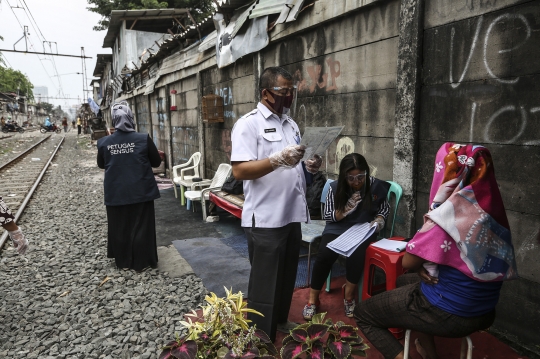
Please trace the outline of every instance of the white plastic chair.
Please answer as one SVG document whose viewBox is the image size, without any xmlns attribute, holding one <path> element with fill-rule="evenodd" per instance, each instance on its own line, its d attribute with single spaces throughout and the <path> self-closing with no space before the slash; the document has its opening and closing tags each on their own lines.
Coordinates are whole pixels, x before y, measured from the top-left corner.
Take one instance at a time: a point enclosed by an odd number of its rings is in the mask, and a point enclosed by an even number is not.
<svg viewBox="0 0 540 359">
<path fill-rule="evenodd" d="M 191 187 L 194 182 L 191 180 L 194 178 L 200 177 L 199 171 L 199 167 L 201 156 L 201 152 L 195 152 L 186 163 L 178 165 L 173 167 L 172 179 L 174 183 L 175 198 L 178 198 L 176 188 L 177 184 L 180 188 L 181 194 L 181 204 L 184 205 L 185 203 L 185 198 L 184 194 L 185 190 L 185 187 Z M 195 175 L 185 175 L 186 172 L 193 170 Z M 180 176 L 178 173 L 178 169 L 180 169 Z"/>
<path fill-rule="evenodd" d="M 206 208 L 206 201 L 209 200 L 209 192 L 212 190 L 220 189 L 226 180 L 232 173 L 232 166 L 228 164 L 223 163 L 219 165 L 219 166 L 212 180 L 204 180 L 200 182 L 196 182 L 191 185 L 191 190 L 184 193 L 185 198 L 192 201 L 192 207 L 194 212 L 195 210 L 194 201 L 200 201 L 202 206 L 203 215 L 203 219 L 205 222 L 207 217 Z M 202 190 L 196 190 L 198 186 Z M 207 188 L 201 188 L 207 186 Z"/>
</svg>

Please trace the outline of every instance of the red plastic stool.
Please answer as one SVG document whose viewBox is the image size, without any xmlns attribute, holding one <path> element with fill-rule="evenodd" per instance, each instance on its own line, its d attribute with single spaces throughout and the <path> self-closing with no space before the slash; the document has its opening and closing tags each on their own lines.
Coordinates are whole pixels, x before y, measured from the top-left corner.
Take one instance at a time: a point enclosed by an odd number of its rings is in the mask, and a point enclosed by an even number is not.
<svg viewBox="0 0 540 359">
<path fill-rule="evenodd" d="M 378 290 L 384 289 L 387 291 L 396 288 L 396 283 L 397 277 L 405 273 L 407 271 L 402 268 L 402 259 L 405 253 L 405 251 L 397 253 L 378 248 L 371 245 L 366 249 L 366 255 L 364 271 L 364 283 L 362 293 L 362 301 L 372 297 L 374 292 Z M 377 267 L 384 271 L 386 276 L 386 281 L 383 287 L 373 285 L 373 281 L 376 267 Z M 403 328 L 388 328 L 397 339 L 403 338 Z M 405 237 L 391 237 L 390 240 L 403 241 Z"/>
</svg>

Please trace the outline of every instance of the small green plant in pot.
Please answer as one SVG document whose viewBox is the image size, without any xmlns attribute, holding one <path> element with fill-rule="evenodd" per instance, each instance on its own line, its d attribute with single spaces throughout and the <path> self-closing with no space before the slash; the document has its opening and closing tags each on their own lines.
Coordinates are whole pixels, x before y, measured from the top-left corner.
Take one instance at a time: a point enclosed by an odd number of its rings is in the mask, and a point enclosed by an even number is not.
<svg viewBox="0 0 540 359">
<path fill-rule="evenodd" d="M 326 313 L 320 313 L 313 316 L 311 322 L 305 323 L 300 325 L 291 331 L 289 336 L 285 337 L 282 342 L 281 355 L 281 359 L 294 359 L 298 358 L 315 359 L 324 359 L 328 358 L 343 359 L 358 356 L 366 357 L 365 350 L 369 348 L 358 334 L 358 328 L 353 327 L 342 322 L 333 323 L 331 319 L 324 320 Z"/>
<path fill-rule="evenodd" d="M 254 327 L 249 327 L 249 321 L 245 316 L 248 312 L 263 315 L 252 309 L 247 308 L 247 304 L 243 300 L 242 292 L 234 293 L 226 289 L 226 298 L 218 298 L 214 292 L 204 298 L 208 305 L 202 306 L 202 315 L 200 316 L 194 311 L 188 315 L 187 321 L 180 322 L 188 331 L 187 335 L 179 337 L 165 346 L 159 359 L 201 359 L 205 358 L 212 359 L 233 359 L 237 358 L 246 359 L 277 359 L 277 350 L 265 332 Z"/>
</svg>

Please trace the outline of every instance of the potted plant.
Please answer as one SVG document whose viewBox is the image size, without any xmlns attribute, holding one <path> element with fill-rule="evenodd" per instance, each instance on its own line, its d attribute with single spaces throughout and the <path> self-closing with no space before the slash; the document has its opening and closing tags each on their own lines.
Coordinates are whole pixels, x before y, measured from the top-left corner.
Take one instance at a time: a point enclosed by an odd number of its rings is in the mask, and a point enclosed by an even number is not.
<svg viewBox="0 0 540 359">
<path fill-rule="evenodd" d="M 289 336 L 285 337 L 282 342 L 281 355 L 281 359 L 294 359 L 299 358 L 316 359 L 330 358 L 343 359 L 355 356 L 366 356 L 365 350 L 369 348 L 358 334 L 358 329 L 340 321 L 334 324 L 331 319 L 324 320 L 326 313 L 320 313 L 313 316 L 311 322 L 300 325 L 291 331 Z"/>
<path fill-rule="evenodd" d="M 242 292 L 234 293 L 226 289 L 226 298 L 218 298 L 214 292 L 204 298 L 208 304 L 202 307 L 202 315 L 200 316 L 194 311 L 187 315 L 187 321 L 180 322 L 188 331 L 187 335 L 179 337 L 165 346 L 159 359 L 200 359 L 204 358 L 215 359 L 232 359 L 236 358 L 249 359 L 277 359 L 277 350 L 265 332 L 254 327 L 249 327 L 249 321 L 244 317 L 248 312 L 263 315 L 252 309 L 247 308 L 247 304 L 244 302 Z"/>
</svg>

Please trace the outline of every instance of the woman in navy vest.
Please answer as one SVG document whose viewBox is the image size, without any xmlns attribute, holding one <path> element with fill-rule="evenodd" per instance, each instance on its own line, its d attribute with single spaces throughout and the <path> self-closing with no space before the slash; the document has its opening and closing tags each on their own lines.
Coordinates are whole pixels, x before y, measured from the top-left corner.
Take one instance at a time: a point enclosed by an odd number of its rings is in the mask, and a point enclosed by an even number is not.
<svg viewBox="0 0 540 359">
<path fill-rule="evenodd" d="M 104 186 L 104 192 L 108 223 L 108 243 L 107 254 L 109 258 L 115 258 L 117 268 L 132 269 L 140 271 L 149 267 L 156 268 L 158 263 L 156 241 L 154 200 L 160 197 L 159 191 L 151 167 L 159 167 L 161 160 L 157 149 L 148 134 L 136 133 L 131 109 L 124 103 L 113 105 L 112 114 L 112 122 L 116 130 L 113 135 L 102 138 L 97 142 L 98 152 L 97 161 L 99 168 L 105 169 Z"/>
<path fill-rule="evenodd" d="M 303 317 L 309 321 L 317 312 L 320 306 L 319 294 L 333 264 L 337 260 L 339 255 L 327 247 L 327 244 L 335 239 L 357 223 L 377 223 L 377 233 L 383 228 L 389 212 L 389 205 L 386 198 L 389 187 L 388 183 L 370 176 L 370 170 L 366 160 L 361 154 L 353 153 L 345 156 L 340 164 L 338 180 L 331 183 L 326 199 L 323 218 L 327 223 L 323 232 L 312 275 L 309 301 L 303 310 Z M 376 234 L 361 244 L 346 260 L 346 282 L 343 288 L 345 315 L 352 318 L 355 305 L 355 296 L 357 284 L 362 276 L 364 266 L 365 252 L 370 243 L 376 239 Z"/>
</svg>

